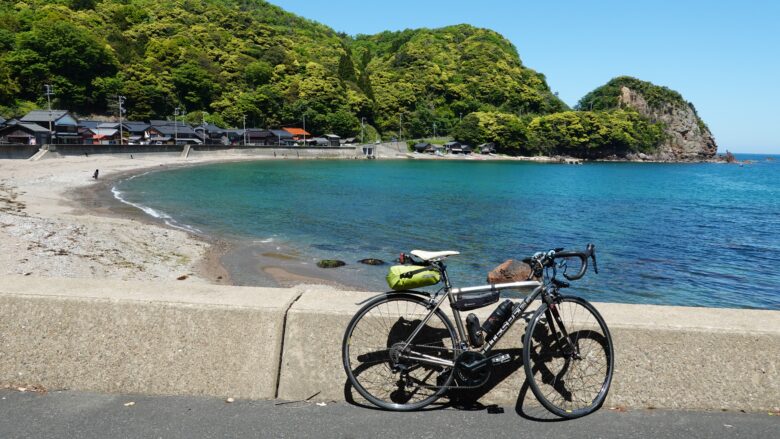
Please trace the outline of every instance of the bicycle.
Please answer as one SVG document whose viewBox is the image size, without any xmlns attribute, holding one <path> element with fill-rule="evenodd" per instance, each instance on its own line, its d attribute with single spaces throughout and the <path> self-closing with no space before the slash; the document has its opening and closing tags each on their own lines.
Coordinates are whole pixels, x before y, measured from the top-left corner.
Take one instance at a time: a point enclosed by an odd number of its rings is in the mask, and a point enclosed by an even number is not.
<svg viewBox="0 0 780 439">
<path fill-rule="evenodd" d="M 539 252 L 523 260 L 532 268 L 529 280 L 453 289 L 444 263 L 447 257 L 458 255 L 455 251 L 431 252 L 416 250 L 399 258 L 402 264 L 408 260 L 415 264 L 399 270 L 401 279 L 411 279 L 423 272 L 429 276 L 431 285 L 443 280 L 443 286 L 436 292 L 405 290 L 387 292 L 366 300 L 347 326 L 342 343 L 343 366 L 353 387 L 369 402 L 383 409 L 402 411 L 418 410 L 434 402 L 450 389 L 479 387 L 488 381 L 492 367 L 512 360 L 508 354 L 491 354 L 492 349 L 516 321 L 522 318 L 528 322 L 523 339 L 522 358 L 527 381 L 534 395 L 547 410 L 561 417 L 574 418 L 586 415 L 598 409 L 604 402 L 612 379 L 614 364 L 613 344 L 607 325 L 596 309 L 586 299 L 561 294 L 560 290 L 570 286 L 569 282 L 583 277 L 591 259 L 594 271 L 598 273 L 594 246 L 590 243 L 584 252 L 569 251 L 559 248 L 545 252 Z M 503 301 L 482 326 L 473 312 L 467 317 L 465 331 L 460 312 L 484 307 L 497 302 L 502 290 L 534 288 L 521 302 Z M 580 259 L 579 271 L 572 275 L 566 273 L 571 259 Z M 449 299 L 455 326 L 442 309 L 442 304 Z M 524 312 L 537 297 L 541 304 L 532 314 Z M 567 281 L 556 277 L 560 271 Z"/>
</svg>

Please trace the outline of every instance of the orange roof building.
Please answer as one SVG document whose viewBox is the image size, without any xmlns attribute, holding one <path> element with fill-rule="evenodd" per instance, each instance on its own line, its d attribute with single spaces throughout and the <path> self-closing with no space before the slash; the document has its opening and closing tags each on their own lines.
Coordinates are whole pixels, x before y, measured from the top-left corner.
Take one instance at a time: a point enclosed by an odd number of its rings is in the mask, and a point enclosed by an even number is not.
<svg viewBox="0 0 780 439">
<path fill-rule="evenodd" d="M 305 138 L 310 138 L 312 135 L 306 131 L 300 128 L 283 128 L 283 130 L 289 133 L 293 136 L 293 140 L 301 140 Z"/>
</svg>

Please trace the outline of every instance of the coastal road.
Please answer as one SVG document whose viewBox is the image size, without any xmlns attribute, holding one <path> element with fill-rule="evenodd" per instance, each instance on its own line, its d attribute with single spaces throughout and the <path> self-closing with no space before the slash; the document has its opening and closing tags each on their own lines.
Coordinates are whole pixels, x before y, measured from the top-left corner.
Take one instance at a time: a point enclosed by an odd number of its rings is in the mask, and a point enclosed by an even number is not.
<svg viewBox="0 0 780 439">
<path fill-rule="evenodd" d="M 650 410 L 625 411 L 605 409 L 581 419 L 570 421 L 557 421 L 542 409 L 519 413 L 512 407 L 502 407 L 502 413 L 484 408 L 465 409 L 449 408 L 410 413 L 393 413 L 353 406 L 343 402 L 333 402 L 322 405 L 310 402 L 250 401 L 239 400 L 229 403 L 221 399 L 201 397 L 155 397 L 135 395 L 116 395 L 61 391 L 45 393 L 20 392 L 16 390 L 0 390 L 0 438 L 216 438 L 231 437 L 306 438 L 354 438 L 377 437 L 428 438 L 452 437 L 489 438 L 538 438 L 555 437 L 578 438 L 775 438 L 780 437 L 780 416 L 766 413 L 700 412 Z"/>
</svg>

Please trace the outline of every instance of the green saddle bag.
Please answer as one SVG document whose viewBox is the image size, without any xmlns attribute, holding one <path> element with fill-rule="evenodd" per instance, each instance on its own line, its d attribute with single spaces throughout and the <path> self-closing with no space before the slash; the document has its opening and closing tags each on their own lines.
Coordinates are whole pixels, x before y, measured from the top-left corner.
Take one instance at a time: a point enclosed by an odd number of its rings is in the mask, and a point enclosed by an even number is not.
<svg viewBox="0 0 780 439">
<path fill-rule="evenodd" d="M 389 271 L 386 277 L 387 282 L 389 287 L 394 290 L 402 290 L 418 288 L 436 284 L 441 281 L 441 276 L 439 272 L 428 267 L 412 265 L 396 265 L 390 267 Z"/>
</svg>

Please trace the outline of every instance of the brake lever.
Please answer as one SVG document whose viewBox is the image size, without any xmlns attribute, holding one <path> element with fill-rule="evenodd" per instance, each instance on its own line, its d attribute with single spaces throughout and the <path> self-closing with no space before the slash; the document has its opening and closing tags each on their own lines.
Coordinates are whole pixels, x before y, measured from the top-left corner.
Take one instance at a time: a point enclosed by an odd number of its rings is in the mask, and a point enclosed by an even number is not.
<svg viewBox="0 0 780 439">
<path fill-rule="evenodd" d="M 589 255 L 590 256 L 593 263 L 593 268 L 595 273 L 598 274 L 598 269 L 596 259 L 595 251 L 595 247 L 592 243 L 588 245 L 588 249 Z"/>
</svg>

